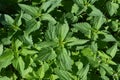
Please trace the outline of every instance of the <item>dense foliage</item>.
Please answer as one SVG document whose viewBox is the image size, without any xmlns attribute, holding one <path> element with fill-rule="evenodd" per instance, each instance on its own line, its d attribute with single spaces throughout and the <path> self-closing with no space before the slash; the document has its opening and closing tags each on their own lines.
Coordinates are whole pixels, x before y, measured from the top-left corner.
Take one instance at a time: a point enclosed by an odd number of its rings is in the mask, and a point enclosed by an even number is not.
<svg viewBox="0 0 120 80">
<path fill-rule="evenodd" d="M 0 80 L 120 80 L 120 22 L 120 0 L 0 0 Z"/>
</svg>

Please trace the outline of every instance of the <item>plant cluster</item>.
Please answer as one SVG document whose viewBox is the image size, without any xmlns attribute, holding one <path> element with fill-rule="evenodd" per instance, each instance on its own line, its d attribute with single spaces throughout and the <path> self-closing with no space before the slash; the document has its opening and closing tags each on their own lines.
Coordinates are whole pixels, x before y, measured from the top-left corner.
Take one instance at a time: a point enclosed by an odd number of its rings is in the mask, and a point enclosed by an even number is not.
<svg viewBox="0 0 120 80">
<path fill-rule="evenodd" d="M 120 16 L 120 0 L 0 0 L 0 80 L 119 80 L 120 78 L 120 20 L 119 22 Z"/>
</svg>

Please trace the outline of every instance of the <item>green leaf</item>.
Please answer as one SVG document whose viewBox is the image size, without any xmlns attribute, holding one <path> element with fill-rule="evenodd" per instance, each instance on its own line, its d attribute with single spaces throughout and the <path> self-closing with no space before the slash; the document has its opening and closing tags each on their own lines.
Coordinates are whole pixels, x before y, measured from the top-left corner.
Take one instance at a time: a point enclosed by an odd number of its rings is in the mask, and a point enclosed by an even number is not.
<svg viewBox="0 0 120 80">
<path fill-rule="evenodd" d="M 89 40 L 82 39 L 78 39 L 74 37 L 70 38 L 69 38 L 65 40 L 65 42 L 67 45 L 68 46 L 82 45 L 88 42 Z"/>
<path fill-rule="evenodd" d="M 55 68 L 57 69 L 54 69 L 56 74 L 57 74 L 60 79 L 61 80 L 72 80 L 71 76 L 72 78 L 72 76 L 69 72 L 62 70 Z"/>
<path fill-rule="evenodd" d="M 120 0 L 0 0 L 0 80 L 6 80 L 4 79 L 13 80 L 119 80 L 120 76 L 120 56 L 119 52 L 120 44 L 120 19 L 119 21 L 120 15 Z"/>
<path fill-rule="evenodd" d="M 11 80 L 11 79 L 5 76 L 4 77 L 0 77 L 0 80 Z"/>
<path fill-rule="evenodd" d="M 109 77 L 105 76 L 101 76 L 102 79 L 105 80 L 110 80 Z"/>
<path fill-rule="evenodd" d="M 50 77 L 51 80 L 55 80 L 59 78 L 57 75 L 52 74 Z"/>
<path fill-rule="evenodd" d="M 55 9 L 56 7 L 60 6 L 60 4 L 62 0 L 52 0 L 48 1 L 42 4 L 41 9 L 42 9 L 46 12 L 49 13 Z"/>
<path fill-rule="evenodd" d="M 61 1 L 63 0 L 53 0 L 52 3 L 51 7 L 47 10 L 47 13 L 49 13 L 55 9 L 55 8 L 60 6 L 61 5 Z"/>
<path fill-rule="evenodd" d="M 57 32 L 59 40 L 62 41 L 65 39 L 69 30 L 69 27 L 67 21 L 63 21 L 65 22 L 62 24 L 59 23 L 57 26 L 56 32 L 57 31 L 59 32 Z"/>
<path fill-rule="evenodd" d="M 90 3 L 92 4 L 96 2 L 98 0 L 91 0 Z"/>
<path fill-rule="evenodd" d="M 64 48 L 62 48 L 58 50 L 57 53 L 58 54 L 57 61 L 57 65 L 61 68 L 59 69 L 66 70 L 71 70 L 72 66 L 72 62 L 73 64 L 72 60 L 69 55 L 66 49 Z"/>
<path fill-rule="evenodd" d="M 80 7 L 76 4 L 73 4 L 72 8 L 71 13 L 75 13 L 76 14 L 78 12 L 79 8 Z"/>
<path fill-rule="evenodd" d="M 93 56 L 93 53 L 91 49 L 89 48 L 84 48 L 81 52 L 83 55 L 87 57 L 88 56 Z"/>
<path fill-rule="evenodd" d="M 108 55 L 109 54 L 112 58 L 116 55 L 117 49 L 117 44 L 116 42 L 113 46 L 106 51 Z"/>
<path fill-rule="evenodd" d="M 26 13 L 24 13 L 22 17 L 26 22 L 27 22 L 33 19 L 31 15 Z"/>
<path fill-rule="evenodd" d="M 12 26 L 14 22 L 14 19 L 10 16 L 6 14 L 4 16 L 4 21 L 1 23 L 4 25 Z"/>
<path fill-rule="evenodd" d="M 108 65 L 104 63 L 100 65 L 103 69 L 104 68 L 111 76 L 113 73 L 113 69 Z"/>
<path fill-rule="evenodd" d="M 38 55 L 38 59 L 40 59 L 42 61 L 47 61 L 52 60 L 56 58 L 56 54 L 54 50 L 51 48 L 45 48 L 41 50 L 40 51 Z"/>
<path fill-rule="evenodd" d="M 93 68 L 94 67 L 98 67 L 99 66 L 99 62 L 97 58 L 96 57 L 96 56 L 92 51 L 90 48 L 85 48 L 80 52 L 84 55 L 82 56 L 85 56 Z"/>
<path fill-rule="evenodd" d="M 90 47 L 95 54 L 98 50 L 98 46 L 96 42 L 95 41 L 91 42 L 91 43 Z"/>
<path fill-rule="evenodd" d="M 46 12 L 49 7 L 51 6 L 52 2 L 53 1 L 48 1 L 44 3 L 43 3 L 41 7 L 41 9 L 42 9 Z"/>
<path fill-rule="evenodd" d="M 119 24 L 118 21 L 112 21 L 109 26 L 110 26 L 110 27 L 113 31 L 117 31 L 118 29 Z"/>
<path fill-rule="evenodd" d="M 73 0 L 79 7 L 83 7 L 84 5 L 84 1 L 82 0 Z"/>
<path fill-rule="evenodd" d="M 33 16 L 34 17 L 36 17 L 40 15 L 40 13 L 38 11 L 40 10 L 36 7 L 35 7 L 28 5 L 23 4 L 19 4 L 20 8 L 27 13 Z"/>
<path fill-rule="evenodd" d="M 17 40 L 13 40 L 12 43 L 12 47 L 16 53 L 17 52 L 18 52 L 19 47 L 21 47 L 22 43 L 19 39 L 15 39 Z"/>
<path fill-rule="evenodd" d="M 101 16 L 95 16 L 91 21 L 93 25 L 93 27 L 97 30 L 99 30 L 103 24 L 103 22 L 104 24 L 106 20 L 105 17 Z"/>
<path fill-rule="evenodd" d="M 113 61 L 111 60 L 107 60 L 107 63 L 113 65 L 118 65 Z"/>
<path fill-rule="evenodd" d="M 33 72 L 33 68 L 31 67 L 27 67 L 29 68 L 25 69 L 23 75 L 22 73 L 23 77 L 22 75 L 23 78 L 28 78 L 26 77 L 30 74 L 29 73 Z"/>
<path fill-rule="evenodd" d="M 2 55 L 3 51 L 3 44 L 0 44 L 0 57 Z"/>
<path fill-rule="evenodd" d="M 40 79 L 42 79 L 45 75 L 44 65 L 43 65 L 37 70 L 37 74 L 38 74 Z"/>
<path fill-rule="evenodd" d="M 23 76 L 25 67 L 25 64 L 21 56 L 19 56 L 19 57 L 13 60 L 12 64 L 15 69 L 22 75 L 20 76 Z"/>
<path fill-rule="evenodd" d="M 109 42 L 116 42 L 116 40 L 112 34 L 104 33 L 103 31 L 104 39 L 103 37 L 102 41 Z"/>
<path fill-rule="evenodd" d="M 75 61 L 75 65 L 79 68 L 77 69 L 80 70 L 83 68 L 83 63 L 79 61 L 78 61 L 76 63 Z"/>
<path fill-rule="evenodd" d="M 103 52 L 98 51 L 99 56 L 101 56 L 101 57 L 106 59 L 110 59 L 110 56 L 109 56 Z"/>
<path fill-rule="evenodd" d="M 89 16 L 104 16 L 102 12 L 93 5 L 89 5 L 88 8 L 89 10 L 89 8 L 93 10 L 89 13 Z"/>
<path fill-rule="evenodd" d="M 30 36 L 27 34 L 22 35 L 24 36 L 19 36 L 19 39 L 26 45 L 33 45 L 33 40 L 31 34 Z"/>
<path fill-rule="evenodd" d="M 74 27 L 74 28 L 78 30 L 86 36 L 90 38 L 91 34 L 91 25 L 89 23 L 85 22 L 81 23 L 78 23 L 73 25 Z"/>
<path fill-rule="evenodd" d="M 86 65 L 86 66 L 77 72 L 77 74 L 81 80 L 86 80 L 89 69 L 89 64 Z"/>
<path fill-rule="evenodd" d="M 26 24 L 25 34 L 28 34 L 29 36 L 30 33 L 39 29 L 41 24 L 38 20 L 38 23 L 37 21 L 33 19 L 33 20 L 28 21 Z"/>
<path fill-rule="evenodd" d="M 5 38 L 4 38 L 0 41 L 5 45 L 11 44 L 11 39 L 10 41 L 11 37 L 7 37 Z"/>
<path fill-rule="evenodd" d="M 22 10 L 20 13 L 16 18 L 14 23 L 16 24 L 14 25 L 20 26 L 22 23 L 21 19 L 23 15 L 23 14 Z"/>
<path fill-rule="evenodd" d="M 0 57 L 0 72 L 2 68 L 6 68 L 7 66 L 11 64 L 12 59 L 14 58 L 13 53 L 14 52 L 10 49 L 6 49 Z"/>
<path fill-rule="evenodd" d="M 31 55 L 38 53 L 38 51 L 28 49 L 24 48 L 22 48 L 20 54 L 24 56 Z"/>
<path fill-rule="evenodd" d="M 41 67 L 39 67 L 36 73 L 38 75 L 39 79 L 43 79 L 45 75 L 45 73 L 49 68 L 49 64 L 48 64 L 45 62 L 41 64 Z"/>
<path fill-rule="evenodd" d="M 116 13 L 118 8 L 119 8 L 119 4 L 109 1 L 106 3 L 106 5 L 107 9 L 110 16 L 111 16 Z"/>
<path fill-rule="evenodd" d="M 45 36 L 47 41 L 52 41 L 57 42 L 58 40 L 57 33 L 56 26 L 51 23 L 49 23 L 48 26 L 49 26 L 47 31 L 46 32 Z"/>
<path fill-rule="evenodd" d="M 56 20 L 49 14 L 42 14 L 41 19 L 41 20 L 45 20 L 51 22 L 52 24 L 56 24 Z"/>
<path fill-rule="evenodd" d="M 100 67 L 100 72 L 101 76 L 105 76 L 106 74 L 106 72 L 104 68 Z"/>
<path fill-rule="evenodd" d="M 41 50 L 42 48 L 55 47 L 57 46 L 57 43 L 50 41 L 44 41 L 46 42 L 41 42 L 34 45 L 34 46 L 37 50 Z"/>
</svg>

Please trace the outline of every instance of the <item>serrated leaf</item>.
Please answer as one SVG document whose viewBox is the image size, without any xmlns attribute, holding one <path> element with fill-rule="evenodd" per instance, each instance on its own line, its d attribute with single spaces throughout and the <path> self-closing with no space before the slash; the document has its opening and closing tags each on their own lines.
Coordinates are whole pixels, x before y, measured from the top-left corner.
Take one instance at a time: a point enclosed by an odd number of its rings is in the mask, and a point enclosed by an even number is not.
<svg viewBox="0 0 120 80">
<path fill-rule="evenodd" d="M 27 34 L 22 35 L 24 36 L 19 36 L 19 39 L 26 45 L 33 45 L 33 42 L 31 34 L 30 36 Z"/>
<path fill-rule="evenodd" d="M 26 24 L 25 34 L 29 34 L 28 35 L 32 32 L 39 29 L 41 24 L 38 20 L 38 23 L 37 21 L 33 19 L 33 20 L 28 21 Z"/>
<path fill-rule="evenodd" d="M 118 65 L 113 61 L 111 60 L 107 60 L 107 63 L 113 65 Z"/>
<path fill-rule="evenodd" d="M 25 67 L 25 64 L 21 56 L 17 57 L 19 58 L 13 60 L 12 64 L 15 69 L 22 75 L 20 76 L 23 76 Z"/>
<path fill-rule="evenodd" d="M 26 76 L 33 71 L 33 68 L 29 67 L 26 69 L 25 69 L 22 77 L 24 78 L 28 77 Z"/>
<path fill-rule="evenodd" d="M 84 1 L 82 0 L 73 0 L 79 7 L 83 7 L 84 5 Z"/>
<path fill-rule="evenodd" d="M 16 53 L 17 52 L 18 52 L 19 47 L 22 45 L 22 42 L 18 39 L 14 40 L 12 42 L 12 47 Z"/>
<path fill-rule="evenodd" d="M 33 19 L 31 15 L 26 13 L 24 13 L 22 17 L 26 22 L 27 22 Z"/>
<path fill-rule="evenodd" d="M 62 0 L 53 0 L 52 6 L 47 10 L 47 13 L 49 13 L 57 7 L 58 7 L 62 4 L 60 4 Z"/>
<path fill-rule="evenodd" d="M 92 9 L 91 13 L 89 13 L 89 16 L 103 16 L 103 13 L 93 5 L 89 5 L 88 8 Z"/>
<path fill-rule="evenodd" d="M 100 72 L 101 76 L 105 76 L 106 74 L 106 72 L 104 68 L 100 67 Z"/>
<path fill-rule="evenodd" d="M 90 37 L 91 33 L 91 25 L 89 23 L 85 22 L 81 23 L 78 23 L 73 25 L 75 29 L 79 30 L 79 31 L 85 35 L 85 36 Z"/>
<path fill-rule="evenodd" d="M 44 65 L 43 65 L 38 69 L 37 73 L 40 79 L 42 79 L 43 78 L 45 74 Z"/>
<path fill-rule="evenodd" d="M 0 72 L 2 68 L 6 68 L 7 66 L 11 64 L 12 59 L 14 58 L 13 53 L 13 51 L 9 49 L 6 49 L 0 57 Z"/>
<path fill-rule="evenodd" d="M 6 14 L 4 16 L 4 21 L 1 23 L 4 25 L 12 26 L 14 22 L 14 19 L 10 16 Z"/>
<path fill-rule="evenodd" d="M 97 30 L 99 30 L 103 24 L 106 20 L 103 16 L 95 16 L 91 22 L 93 23 L 93 27 Z"/>
<path fill-rule="evenodd" d="M 62 0 L 51 0 L 49 1 L 48 1 L 42 4 L 41 9 L 42 9 L 46 12 L 49 13 L 57 7 L 61 5 L 60 4 Z"/>
<path fill-rule="evenodd" d="M 77 72 L 77 74 L 81 80 L 86 80 L 87 75 L 89 70 L 89 64 L 86 65 L 86 66 Z"/>
<path fill-rule="evenodd" d="M 110 59 L 110 56 L 109 56 L 103 52 L 98 51 L 99 56 L 101 56 L 101 57 L 106 59 Z"/>
<path fill-rule="evenodd" d="M 72 60 L 69 55 L 66 49 L 65 48 L 61 48 L 63 49 L 60 49 L 57 51 L 58 55 L 57 60 L 58 66 L 61 68 L 59 69 L 66 70 L 71 70 L 72 66 Z"/>
<path fill-rule="evenodd" d="M 116 42 L 116 40 L 113 36 L 113 35 L 107 33 L 103 33 L 103 35 L 106 37 L 102 39 L 102 41 L 109 42 Z"/>
<path fill-rule="evenodd" d="M 44 3 L 43 3 L 41 7 L 41 9 L 44 9 L 42 10 L 47 11 L 47 9 L 51 6 L 52 2 L 53 1 L 48 1 Z"/>
<path fill-rule="evenodd" d="M 67 45 L 68 46 L 82 45 L 88 42 L 89 40 L 82 39 L 78 39 L 74 37 L 70 38 L 69 38 L 65 40 L 65 42 Z"/>
<path fill-rule="evenodd" d="M 95 54 L 98 50 L 98 46 L 97 43 L 93 41 L 93 43 L 92 41 L 90 47 Z"/>
<path fill-rule="evenodd" d="M 47 41 L 45 42 L 41 42 L 34 45 L 34 46 L 37 50 L 41 50 L 42 48 L 55 47 L 57 46 L 57 43 L 51 41 Z"/>
<path fill-rule="evenodd" d="M 96 57 L 96 56 L 90 48 L 85 48 L 80 52 L 84 55 L 82 56 L 85 56 L 93 68 L 94 67 L 98 67 L 99 65 L 99 63 Z"/>
<path fill-rule="evenodd" d="M 110 25 L 110 27 L 113 31 L 117 31 L 118 29 L 118 25 L 120 24 L 116 21 L 112 21 Z"/>
<path fill-rule="evenodd" d="M 70 77 L 72 77 L 70 73 L 66 71 L 62 70 L 56 68 L 55 70 L 54 68 L 55 72 L 61 80 L 72 80 L 72 78 Z"/>
<path fill-rule="evenodd" d="M 23 4 L 19 4 L 20 8 L 27 13 L 33 16 L 33 17 L 37 17 L 40 13 L 37 11 L 40 10 L 36 7 L 31 6 Z"/>
<path fill-rule="evenodd" d="M 51 23 L 49 23 L 48 26 L 49 26 L 47 31 L 46 32 L 45 37 L 46 35 L 46 40 L 49 41 L 53 41 L 57 42 L 58 40 L 56 28 L 56 26 Z"/>
<path fill-rule="evenodd" d="M 110 16 L 111 16 L 116 13 L 118 8 L 119 8 L 119 5 L 116 3 L 110 1 L 109 0 L 106 4 L 107 9 Z"/>
<path fill-rule="evenodd" d="M 102 63 L 104 64 L 99 65 L 103 68 L 111 75 L 113 74 L 113 70 L 109 65 Z"/>
<path fill-rule="evenodd" d="M 52 60 L 56 58 L 56 54 L 54 50 L 51 48 L 47 48 L 40 50 L 40 51 L 38 55 L 38 59 L 40 59 L 42 61 L 47 61 Z"/>
<path fill-rule="evenodd" d="M 62 24 L 58 24 L 57 27 L 56 32 L 57 30 L 58 37 L 60 41 L 63 41 L 66 37 L 69 30 L 69 27 L 67 21 L 63 21 L 65 22 Z"/>
<path fill-rule="evenodd" d="M 57 23 L 56 22 L 56 20 L 49 14 L 44 14 L 41 16 L 41 20 L 45 20 L 51 22 L 53 24 Z"/>
<path fill-rule="evenodd" d="M 5 37 L 7 38 L 4 38 L 0 41 L 5 45 L 7 45 L 11 43 L 11 39 L 10 41 L 11 38 L 9 37 Z"/>
<path fill-rule="evenodd" d="M 28 49 L 25 48 L 21 49 L 21 50 L 20 54 L 24 56 L 31 55 L 38 53 L 38 51 Z"/>
<path fill-rule="evenodd" d="M 19 30 L 18 25 L 17 27 L 14 23 L 15 21 L 10 15 L 4 14 L 3 17 L 5 19 L 1 20 L 2 25 L 6 26 L 13 29 L 14 30 Z"/>
<path fill-rule="evenodd" d="M 116 55 L 117 49 L 117 44 L 116 42 L 113 46 L 106 51 L 108 55 L 109 54 L 112 58 Z"/>
<path fill-rule="evenodd" d="M 23 14 L 22 10 L 20 13 L 16 18 L 14 24 L 18 26 L 19 27 L 22 23 L 21 19 L 23 15 Z"/>
<path fill-rule="evenodd" d="M 109 77 L 105 76 L 101 76 L 102 79 L 105 80 L 109 80 Z"/>
<path fill-rule="evenodd" d="M 79 9 L 79 6 L 77 4 L 73 4 L 72 8 L 71 13 L 77 13 Z"/>
</svg>

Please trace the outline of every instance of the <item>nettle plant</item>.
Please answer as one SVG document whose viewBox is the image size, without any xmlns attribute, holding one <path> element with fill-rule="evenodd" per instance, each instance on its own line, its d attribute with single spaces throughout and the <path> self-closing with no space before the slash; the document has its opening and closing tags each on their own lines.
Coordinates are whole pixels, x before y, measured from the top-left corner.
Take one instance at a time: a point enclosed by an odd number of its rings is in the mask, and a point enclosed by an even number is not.
<svg viewBox="0 0 120 80">
<path fill-rule="evenodd" d="M 119 80 L 120 76 L 120 50 L 119 52 L 120 44 L 120 20 L 119 22 L 120 14 L 120 10 L 119 6 L 120 4 L 120 0 L 17 0 L 11 1 L 1 0 L 0 5 L 1 12 L 0 17 L 0 80 Z M 9 5 L 16 5 L 11 8 L 11 11 L 4 9 L 5 5 L 9 7 Z"/>
</svg>

